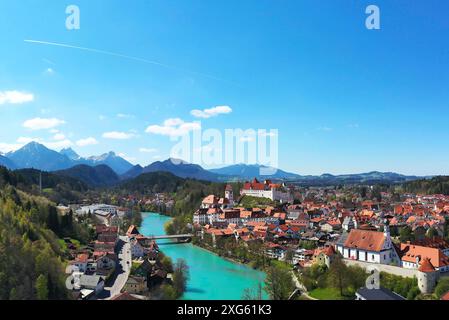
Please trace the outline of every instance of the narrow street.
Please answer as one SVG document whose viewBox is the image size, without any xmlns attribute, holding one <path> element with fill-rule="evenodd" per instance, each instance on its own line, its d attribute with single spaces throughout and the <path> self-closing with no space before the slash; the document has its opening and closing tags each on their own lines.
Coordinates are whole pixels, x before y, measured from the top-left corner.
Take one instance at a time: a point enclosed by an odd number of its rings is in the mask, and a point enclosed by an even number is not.
<svg viewBox="0 0 449 320">
<path fill-rule="evenodd" d="M 292 278 L 295 284 L 297 289 L 298 289 L 301 291 L 301 295 L 305 296 L 307 299 L 312 300 L 318 300 L 318 299 L 311 297 L 308 293 L 307 289 L 298 279 L 294 271 L 291 271 Z"/>
<path fill-rule="evenodd" d="M 111 279 L 107 282 L 103 291 L 98 297 L 99 300 L 108 300 L 119 294 L 126 283 L 131 269 L 132 260 L 129 239 L 127 236 L 120 236 L 117 246 L 118 265 L 116 267 L 114 274 Z"/>
</svg>

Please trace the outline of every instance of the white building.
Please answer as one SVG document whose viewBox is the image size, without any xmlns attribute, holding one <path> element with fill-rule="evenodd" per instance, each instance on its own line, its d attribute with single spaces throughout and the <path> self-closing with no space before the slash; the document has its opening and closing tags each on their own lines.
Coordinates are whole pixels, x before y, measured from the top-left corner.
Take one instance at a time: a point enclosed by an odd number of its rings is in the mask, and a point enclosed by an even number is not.
<svg viewBox="0 0 449 320">
<path fill-rule="evenodd" d="M 263 183 L 254 178 L 253 182 L 246 182 L 243 187 L 241 191 L 241 195 L 245 195 L 249 196 L 267 198 L 273 201 L 279 201 L 282 203 L 292 202 L 292 196 L 289 190 L 288 190 L 282 185 L 273 183 L 269 180 L 265 180 Z"/>
<path fill-rule="evenodd" d="M 385 226 L 385 232 L 356 229 L 352 229 L 347 237 L 342 237 L 336 246 L 337 251 L 340 252 L 345 259 L 355 260 L 377 264 L 391 264 L 400 265 L 400 260 L 391 240 L 388 226 Z"/>
</svg>

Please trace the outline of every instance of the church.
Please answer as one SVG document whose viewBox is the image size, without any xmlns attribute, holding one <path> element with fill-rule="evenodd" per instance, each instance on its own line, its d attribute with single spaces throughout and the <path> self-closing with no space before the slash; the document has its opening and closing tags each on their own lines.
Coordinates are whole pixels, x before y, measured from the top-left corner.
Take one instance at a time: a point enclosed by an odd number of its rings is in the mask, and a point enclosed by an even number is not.
<svg viewBox="0 0 449 320">
<path fill-rule="evenodd" d="M 344 258 L 347 259 L 378 264 L 400 265 L 400 259 L 392 242 L 391 239 L 388 225 L 385 225 L 385 232 L 357 229 L 352 229 L 349 234 L 343 236 L 336 245 L 336 250 L 341 253 Z"/>
</svg>

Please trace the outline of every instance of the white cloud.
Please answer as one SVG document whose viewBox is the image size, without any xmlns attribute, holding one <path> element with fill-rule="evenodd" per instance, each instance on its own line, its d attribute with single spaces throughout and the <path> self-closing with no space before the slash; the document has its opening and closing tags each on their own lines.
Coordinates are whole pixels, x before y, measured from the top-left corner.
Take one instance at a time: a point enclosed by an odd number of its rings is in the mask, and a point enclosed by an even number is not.
<svg viewBox="0 0 449 320">
<path fill-rule="evenodd" d="M 155 159 L 159 159 L 163 158 L 159 155 L 156 155 L 151 158 Z"/>
<path fill-rule="evenodd" d="M 157 149 L 153 148 L 141 148 L 140 147 L 139 152 L 146 153 L 154 153 L 158 151 Z"/>
<path fill-rule="evenodd" d="M 18 150 L 19 149 L 24 145 L 20 143 L 15 144 L 3 143 L 0 142 L 0 152 L 2 153 L 6 153 Z"/>
<path fill-rule="evenodd" d="M 67 137 L 63 134 L 61 133 L 56 133 L 53 137 L 54 140 L 59 140 L 57 141 L 63 140 Z"/>
<path fill-rule="evenodd" d="M 99 143 L 98 142 L 95 138 L 91 137 L 89 137 L 87 138 L 78 140 L 77 142 L 76 140 L 76 145 L 82 147 L 91 145 L 95 145 Z"/>
<path fill-rule="evenodd" d="M 134 118 L 134 116 L 130 114 L 126 114 L 121 113 L 117 114 L 117 117 L 120 118 Z"/>
<path fill-rule="evenodd" d="M 24 145 L 34 141 L 35 142 L 41 142 L 41 139 L 40 138 L 24 137 L 20 137 L 17 139 L 17 143 Z"/>
<path fill-rule="evenodd" d="M 149 126 L 146 130 L 147 133 L 151 133 L 161 135 L 173 137 L 177 137 L 182 136 L 187 134 L 191 131 L 201 129 L 201 122 L 185 122 L 181 119 L 177 118 L 171 118 L 164 121 L 163 125 L 153 125 Z"/>
<path fill-rule="evenodd" d="M 13 90 L 14 91 L 0 91 L 0 105 L 5 104 L 20 104 L 33 101 L 34 99 L 34 95 L 30 93 Z"/>
<path fill-rule="evenodd" d="M 102 115 L 98 115 L 100 116 L 98 117 L 100 121 L 102 121 L 106 119 L 106 116 Z"/>
<path fill-rule="evenodd" d="M 105 138 L 109 139 L 124 140 L 129 139 L 135 137 L 135 134 L 131 133 L 121 132 L 115 131 L 111 131 L 113 132 L 107 132 L 103 133 L 102 137 Z"/>
<path fill-rule="evenodd" d="M 47 68 L 44 72 L 45 75 L 49 75 L 50 76 L 54 74 L 55 72 L 53 68 Z"/>
<path fill-rule="evenodd" d="M 212 108 L 201 110 L 196 109 L 191 111 L 191 113 L 194 117 L 207 119 L 208 118 L 217 116 L 220 114 L 227 114 L 232 112 L 232 108 L 228 106 L 217 106 Z"/>
<path fill-rule="evenodd" d="M 50 142 L 42 142 L 46 147 L 50 149 L 57 150 L 70 147 L 73 145 L 72 141 L 68 140 L 70 139 L 65 139 L 65 140 Z"/>
<path fill-rule="evenodd" d="M 41 118 L 37 118 L 31 119 L 24 122 L 23 125 L 24 127 L 32 130 L 49 129 L 56 127 L 60 125 L 65 124 L 65 122 L 66 121 L 55 118 Z"/>
<path fill-rule="evenodd" d="M 325 127 L 321 127 L 317 128 L 317 130 L 327 132 L 329 132 L 333 130 L 332 128 L 324 126 Z"/>
</svg>

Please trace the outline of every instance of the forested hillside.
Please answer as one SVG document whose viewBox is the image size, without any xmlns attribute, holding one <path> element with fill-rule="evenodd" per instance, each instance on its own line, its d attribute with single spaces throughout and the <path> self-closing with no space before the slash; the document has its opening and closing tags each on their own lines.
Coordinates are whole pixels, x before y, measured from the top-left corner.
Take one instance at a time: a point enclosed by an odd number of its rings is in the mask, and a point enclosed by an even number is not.
<svg viewBox="0 0 449 320">
<path fill-rule="evenodd" d="M 31 195 L 20 190 L 16 187 L 25 183 L 23 176 L 0 168 L 0 300 L 5 299 L 67 299 L 64 270 L 65 266 L 63 254 L 58 239 L 64 237 L 71 237 L 85 242 L 89 241 L 90 234 L 87 227 L 74 222 L 71 213 L 62 216 L 58 214 L 54 203 L 43 197 Z"/>
<path fill-rule="evenodd" d="M 157 193 L 167 193 L 171 195 L 175 201 L 175 206 L 173 210 L 165 213 L 173 216 L 187 214 L 192 214 L 199 206 L 202 199 L 208 195 L 213 194 L 223 197 L 226 184 L 192 179 L 188 179 L 180 178 L 168 172 L 156 172 L 143 174 L 134 179 L 125 181 L 116 189 L 116 193 L 121 193 L 125 195 L 132 193 L 139 195 L 145 195 Z M 240 189 L 238 183 L 232 183 L 233 189 L 236 198 Z"/>
<path fill-rule="evenodd" d="M 408 182 L 402 185 L 405 192 L 415 193 L 430 194 L 440 194 L 449 195 L 449 176 L 440 176 L 430 179 L 425 179 Z"/>
</svg>

